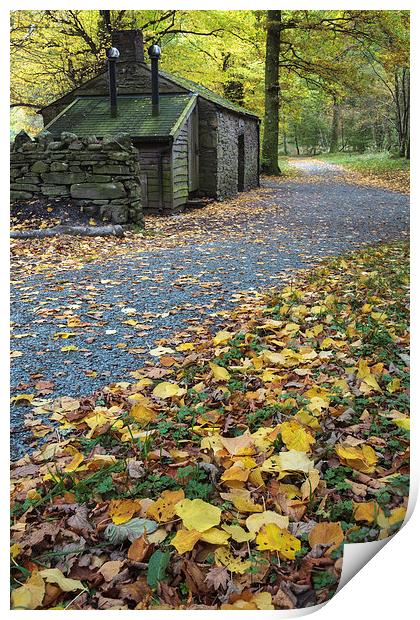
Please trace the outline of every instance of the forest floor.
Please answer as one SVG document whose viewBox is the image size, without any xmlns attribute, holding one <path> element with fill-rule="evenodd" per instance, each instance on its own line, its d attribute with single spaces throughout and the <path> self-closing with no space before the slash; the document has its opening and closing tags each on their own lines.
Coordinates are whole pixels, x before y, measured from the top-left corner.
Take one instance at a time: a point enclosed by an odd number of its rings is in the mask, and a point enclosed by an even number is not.
<svg viewBox="0 0 420 620">
<path fill-rule="evenodd" d="M 12 432 L 12 454 L 19 458 L 12 467 L 12 603 L 15 608 L 127 609 L 136 608 L 274 609 L 310 606 L 328 599 L 336 589 L 340 577 L 343 541 L 377 540 L 394 532 L 404 517 L 408 492 L 408 336 L 407 331 L 408 249 L 408 197 L 398 192 L 347 183 L 340 169 L 314 160 L 299 163 L 301 177 L 285 182 L 266 178 L 261 188 L 233 200 L 171 218 L 148 218 L 149 235 L 129 234 L 123 239 L 18 240 L 12 243 Z M 316 271 L 307 270 L 331 255 Z"/>
<path fill-rule="evenodd" d="M 81 396 L 89 394 L 107 381 L 123 381 L 130 370 L 142 366 L 155 346 L 211 324 L 216 328 L 223 323 L 225 313 L 246 296 L 258 297 L 264 289 L 286 283 L 297 270 L 313 265 L 324 256 L 339 254 L 367 243 L 401 238 L 408 234 L 408 197 L 395 192 L 347 184 L 339 167 L 310 159 L 295 161 L 302 176 L 287 183 L 265 178 L 262 188 L 243 194 L 237 199 L 170 218 L 148 218 L 147 224 L 150 236 L 129 234 L 123 239 L 77 239 L 69 238 L 12 241 L 12 282 L 11 305 L 13 347 L 11 377 L 12 396 L 30 392 L 37 397 Z M 24 439 L 32 436 L 23 424 L 21 408 L 15 405 L 12 409 L 12 444 L 14 457 L 27 451 Z"/>
</svg>

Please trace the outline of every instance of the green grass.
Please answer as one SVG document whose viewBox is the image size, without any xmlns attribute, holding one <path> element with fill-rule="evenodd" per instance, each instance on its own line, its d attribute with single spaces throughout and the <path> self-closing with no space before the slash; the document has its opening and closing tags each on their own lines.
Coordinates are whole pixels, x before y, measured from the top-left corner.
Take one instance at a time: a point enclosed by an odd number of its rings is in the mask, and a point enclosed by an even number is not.
<svg viewBox="0 0 420 620">
<path fill-rule="evenodd" d="M 290 158 L 287 156 L 279 156 L 279 167 L 281 171 L 281 176 L 284 177 L 294 177 L 299 176 L 299 171 L 294 167 L 290 165 L 289 160 Z"/>
<path fill-rule="evenodd" d="M 395 157 L 386 152 L 369 153 L 361 154 L 345 153 L 321 154 L 315 158 L 321 159 L 330 163 L 342 165 L 351 170 L 362 173 L 372 173 L 380 175 L 385 174 L 390 172 L 405 171 L 409 172 L 410 166 L 410 161 L 404 158 Z"/>
</svg>

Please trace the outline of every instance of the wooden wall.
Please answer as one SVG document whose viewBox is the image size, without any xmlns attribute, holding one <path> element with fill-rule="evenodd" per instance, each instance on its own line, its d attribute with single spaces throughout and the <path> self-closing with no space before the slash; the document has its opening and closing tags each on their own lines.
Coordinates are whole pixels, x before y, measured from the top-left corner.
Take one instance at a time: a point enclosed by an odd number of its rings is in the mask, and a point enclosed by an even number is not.
<svg viewBox="0 0 420 620">
<path fill-rule="evenodd" d="M 173 166 L 173 207 L 175 211 L 187 202 L 189 191 L 189 184 L 188 149 L 188 124 L 185 123 L 173 144 L 172 154 Z"/>
</svg>

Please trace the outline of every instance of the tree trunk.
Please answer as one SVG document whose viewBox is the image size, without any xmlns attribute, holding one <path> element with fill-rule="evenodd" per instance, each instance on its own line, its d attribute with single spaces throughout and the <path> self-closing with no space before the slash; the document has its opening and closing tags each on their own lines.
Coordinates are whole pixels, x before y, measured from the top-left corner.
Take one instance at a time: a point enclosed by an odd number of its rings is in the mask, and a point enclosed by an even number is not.
<svg viewBox="0 0 420 620">
<path fill-rule="evenodd" d="M 284 155 L 288 156 L 287 141 L 287 134 L 285 129 L 283 129 L 283 145 Z"/>
<path fill-rule="evenodd" d="M 300 154 L 298 139 L 297 132 L 297 127 L 295 124 L 294 128 L 294 132 L 295 144 L 298 157 Z"/>
<path fill-rule="evenodd" d="M 124 236 L 124 228 L 120 225 L 90 226 L 77 226 L 62 225 L 51 228 L 43 229 L 35 229 L 23 231 L 11 231 L 10 236 L 13 239 L 20 239 L 43 238 L 63 235 L 82 236 L 115 236 L 120 237 Z"/>
<path fill-rule="evenodd" d="M 409 158 L 409 128 L 410 106 L 410 76 L 409 69 L 403 68 L 400 70 L 395 70 L 395 83 L 394 97 L 396 109 L 396 124 L 398 136 L 399 148 L 399 156 Z"/>
<path fill-rule="evenodd" d="M 262 170 L 268 174 L 275 175 L 280 173 L 278 162 L 279 120 L 280 93 L 279 78 L 279 64 L 281 21 L 281 11 L 277 10 L 273 11 L 267 11 L 267 23 L 265 73 L 265 99 L 264 132 L 262 148 Z"/>
<path fill-rule="evenodd" d="M 340 107 L 337 99 L 334 95 L 333 102 L 333 116 L 332 121 L 330 141 L 330 145 L 329 152 L 334 153 L 338 151 L 339 133 L 340 109 Z"/>
</svg>

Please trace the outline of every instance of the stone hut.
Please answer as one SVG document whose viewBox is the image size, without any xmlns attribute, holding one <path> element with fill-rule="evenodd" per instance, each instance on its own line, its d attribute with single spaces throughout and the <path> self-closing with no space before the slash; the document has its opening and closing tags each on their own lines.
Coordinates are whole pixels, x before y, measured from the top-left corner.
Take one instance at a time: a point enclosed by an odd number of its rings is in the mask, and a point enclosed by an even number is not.
<svg viewBox="0 0 420 620">
<path fill-rule="evenodd" d="M 128 134 L 138 154 L 141 182 L 143 189 L 143 208 L 144 212 L 172 213 L 182 209 L 187 203 L 203 197 L 223 200 L 259 185 L 259 118 L 253 113 L 190 80 L 176 76 L 159 69 L 151 56 L 152 66 L 145 62 L 142 34 L 137 30 L 113 32 L 113 45 L 120 53 L 114 69 L 116 76 L 116 91 L 112 102 L 112 71 L 105 70 L 82 85 L 40 110 L 47 130 L 58 140 L 62 132 L 72 131 L 80 137 L 95 136 L 102 140 L 118 134 Z"/>
</svg>

